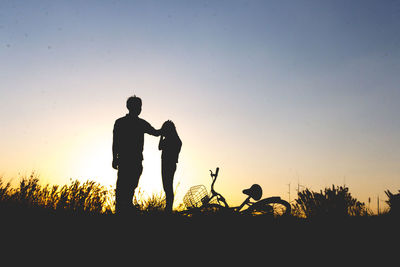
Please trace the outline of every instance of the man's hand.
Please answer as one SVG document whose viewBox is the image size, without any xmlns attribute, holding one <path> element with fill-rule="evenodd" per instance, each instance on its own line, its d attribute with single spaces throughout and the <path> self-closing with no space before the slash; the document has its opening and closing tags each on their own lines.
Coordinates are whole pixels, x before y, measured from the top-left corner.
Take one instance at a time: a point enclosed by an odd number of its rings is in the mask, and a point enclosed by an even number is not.
<svg viewBox="0 0 400 267">
<path fill-rule="evenodd" d="M 117 170 L 118 170 L 118 160 L 117 159 L 113 159 L 112 163 L 112 167 Z"/>
</svg>

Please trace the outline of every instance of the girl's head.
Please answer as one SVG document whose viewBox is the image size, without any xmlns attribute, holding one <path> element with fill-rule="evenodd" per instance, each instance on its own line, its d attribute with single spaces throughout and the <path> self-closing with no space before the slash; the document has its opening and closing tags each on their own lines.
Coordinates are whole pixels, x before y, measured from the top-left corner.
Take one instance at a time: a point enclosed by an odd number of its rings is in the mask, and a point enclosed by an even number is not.
<svg viewBox="0 0 400 267">
<path fill-rule="evenodd" d="M 173 122 L 169 120 L 164 122 L 161 129 L 162 133 L 162 135 L 166 136 L 166 137 L 170 136 L 177 135 L 176 128 Z"/>
</svg>

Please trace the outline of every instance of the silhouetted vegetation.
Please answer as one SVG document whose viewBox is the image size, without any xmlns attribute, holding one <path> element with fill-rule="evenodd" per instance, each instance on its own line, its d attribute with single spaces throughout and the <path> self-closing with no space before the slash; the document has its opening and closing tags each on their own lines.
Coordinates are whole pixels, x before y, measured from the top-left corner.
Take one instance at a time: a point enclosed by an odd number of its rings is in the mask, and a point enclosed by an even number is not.
<svg viewBox="0 0 400 267">
<path fill-rule="evenodd" d="M 164 195 L 160 193 L 158 194 L 154 194 L 148 197 L 145 197 L 144 193 L 139 187 L 133 199 L 133 203 L 135 207 L 136 207 L 138 211 L 143 212 L 151 213 L 162 212 L 165 210 L 166 203 L 166 199 Z"/>
<path fill-rule="evenodd" d="M 40 185 L 38 176 L 33 173 L 28 177 L 21 178 L 16 187 L 12 187 L 10 183 L 4 183 L 0 177 L 0 211 L 44 211 L 52 213 L 89 214 L 107 215 L 115 213 L 115 190 L 110 188 L 109 189 L 93 181 L 81 182 L 77 180 L 71 180 L 70 184 L 61 186 L 57 185 Z M 364 204 L 352 196 L 347 187 L 337 187 L 333 185 L 331 188 L 326 188 L 317 192 L 312 191 L 308 188 L 298 193 L 298 197 L 292 205 L 292 219 L 304 219 L 323 218 L 336 219 L 352 217 L 360 217 L 373 214 L 367 210 Z M 137 212 L 141 214 L 161 214 L 165 209 L 165 195 L 161 193 L 148 196 L 139 188 L 136 193 L 133 202 Z M 400 211 L 400 193 L 394 194 L 388 190 L 385 192 L 388 198 L 387 203 L 390 209 L 389 214 L 398 216 Z"/>
<path fill-rule="evenodd" d="M 18 188 L 11 188 L 10 183 L 4 184 L 0 178 L 0 208 L 7 209 L 19 208 L 30 209 L 44 209 L 48 211 L 61 211 L 77 213 L 108 214 L 112 212 L 114 204 L 113 196 L 112 192 L 94 181 L 89 181 L 82 183 L 78 180 L 72 181 L 70 185 L 65 185 L 61 187 L 57 185 L 51 186 L 47 185 L 43 186 L 39 184 L 39 180 L 35 174 L 31 174 L 29 178 L 21 178 Z"/>
<path fill-rule="evenodd" d="M 21 178 L 17 188 L 13 188 L 9 182 L 5 184 L 0 177 L 0 209 L 31 209 L 39 209 L 54 212 L 68 212 L 76 214 L 112 214 L 115 210 L 115 190 L 107 188 L 93 181 L 87 181 L 83 183 L 77 180 L 71 181 L 70 185 L 65 185 L 61 186 L 57 185 L 52 186 L 48 185 L 42 186 L 39 182 L 38 176 L 33 172 L 28 178 Z M 152 195 L 147 198 L 142 190 L 138 188 L 133 200 L 133 203 L 137 211 L 149 213 L 160 212 L 165 209 L 165 197 L 162 193 Z"/>
<path fill-rule="evenodd" d="M 332 188 L 327 188 L 323 191 L 318 192 L 314 192 L 308 189 L 308 188 L 298 193 L 298 197 L 294 206 L 295 213 L 299 216 L 304 216 L 307 218 L 320 218 L 324 217 L 335 218 L 343 218 L 349 216 L 362 216 L 367 214 L 365 204 L 352 197 L 347 187 L 341 187 L 343 186 L 335 187 L 333 184 Z"/>
<path fill-rule="evenodd" d="M 400 216 L 400 193 L 395 194 L 391 193 L 389 190 L 385 191 L 385 192 L 388 198 L 389 199 L 385 202 L 388 204 L 389 208 L 389 214 L 392 215 L 396 216 Z M 400 190 L 398 191 L 400 192 Z"/>
</svg>

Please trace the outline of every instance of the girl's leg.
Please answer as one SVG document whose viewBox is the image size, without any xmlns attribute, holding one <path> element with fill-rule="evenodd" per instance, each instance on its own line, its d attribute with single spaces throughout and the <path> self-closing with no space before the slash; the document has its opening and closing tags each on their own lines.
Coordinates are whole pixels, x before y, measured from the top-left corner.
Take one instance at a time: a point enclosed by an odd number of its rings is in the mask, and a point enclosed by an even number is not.
<svg viewBox="0 0 400 267">
<path fill-rule="evenodd" d="M 176 163 L 172 165 L 174 166 L 168 166 L 172 164 L 167 164 L 163 163 L 162 166 L 162 176 L 163 186 L 166 196 L 166 211 L 170 213 L 172 212 L 173 203 L 174 199 L 173 186 L 173 180 L 176 169 Z"/>
<path fill-rule="evenodd" d="M 164 189 L 166 194 L 166 210 L 169 214 L 170 213 L 172 212 L 172 208 L 174 199 L 173 188 L 172 183 L 168 183 L 167 185 L 164 185 Z"/>
</svg>

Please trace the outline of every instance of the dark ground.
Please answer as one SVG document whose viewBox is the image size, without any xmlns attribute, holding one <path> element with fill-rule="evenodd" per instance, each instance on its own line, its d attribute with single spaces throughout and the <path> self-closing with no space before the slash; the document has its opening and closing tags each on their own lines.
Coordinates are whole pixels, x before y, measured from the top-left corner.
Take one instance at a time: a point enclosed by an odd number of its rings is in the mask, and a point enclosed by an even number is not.
<svg viewBox="0 0 400 267">
<path fill-rule="evenodd" d="M 287 266 L 300 263 L 307 265 L 341 265 L 348 266 L 353 261 L 359 265 L 376 261 L 381 265 L 392 256 L 398 257 L 399 245 L 399 221 L 388 216 L 362 217 L 348 218 L 340 220 L 315 220 L 311 221 L 297 218 L 287 218 L 275 219 L 261 216 L 255 217 L 207 215 L 189 218 L 180 215 L 146 214 L 131 216 L 103 215 L 85 215 L 38 212 L 0 212 L 1 241 L 3 257 L 15 253 L 14 259 L 28 262 L 54 260 L 67 265 L 87 262 L 119 266 L 118 261 L 133 263 L 124 265 L 140 265 L 151 266 L 164 263 L 183 265 L 220 265 L 228 262 L 247 266 L 258 262 L 276 264 Z"/>
<path fill-rule="evenodd" d="M 22 255 L 29 253 L 37 256 L 56 255 L 66 260 L 79 256 L 92 258 L 97 260 L 108 255 L 126 256 L 147 261 L 161 260 L 166 257 L 172 259 L 191 258 L 194 262 L 211 261 L 210 256 L 219 257 L 229 253 L 226 259 L 238 261 L 250 261 L 256 259 L 266 261 L 278 258 L 284 261 L 299 260 L 312 263 L 313 259 L 324 258 L 326 263 L 339 258 L 354 258 L 360 261 L 379 256 L 383 260 L 392 254 L 392 250 L 399 251 L 399 221 L 388 216 L 347 218 L 340 220 L 316 220 L 310 221 L 297 218 L 287 218 L 275 219 L 261 216 L 255 217 L 207 215 L 189 218 L 180 215 L 146 214 L 131 216 L 103 215 L 88 215 L 21 212 L 16 213 L 4 212 L 0 215 L 1 243 L 7 250 Z"/>
</svg>

